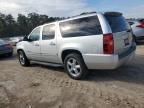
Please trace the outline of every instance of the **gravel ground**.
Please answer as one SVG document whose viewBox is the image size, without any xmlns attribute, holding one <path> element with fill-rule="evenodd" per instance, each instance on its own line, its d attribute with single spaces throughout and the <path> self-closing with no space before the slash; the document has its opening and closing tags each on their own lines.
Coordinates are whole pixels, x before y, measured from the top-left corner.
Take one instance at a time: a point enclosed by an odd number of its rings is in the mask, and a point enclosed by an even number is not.
<svg viewBox="0 0 144 108">
<path fill-rule="evenodd" d="M 83 81 L 77 81 L 70 79 L 64 71 L 64 69 L 60 67 L 52 67 L 34 64 L 29 67 L 24 67 L 20 66 L 17 59 L 16 54 L 10 58 L 4 57 L 0 57 L 0 108 L 144 108 L 144 45 L 139 45 L 136 52 L 136 57 L 131 63 L 116 70 L 110 71 L 104 70 L 106 71 L 101 71 L 97 70 L 93 71 L 90 71 L 90 75 Z"/>
</svg>

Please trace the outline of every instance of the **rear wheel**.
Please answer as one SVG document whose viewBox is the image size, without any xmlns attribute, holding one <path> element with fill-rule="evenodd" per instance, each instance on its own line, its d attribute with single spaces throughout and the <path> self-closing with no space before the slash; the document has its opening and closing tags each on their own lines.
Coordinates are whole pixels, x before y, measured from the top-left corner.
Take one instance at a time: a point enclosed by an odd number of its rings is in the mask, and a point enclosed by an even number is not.
<svg viewBox="0 0 144 108">
<path fill-rule="evenodd" d="M 64 61 L 64 65 L 65 69 L 70 77 L 76 80 L 79 80 L 85 78 L 86 74 L 87 76 L 88 71 L 86 66 L 82 58 L 79 54 L 73 53 L 68 55 L 67 55 Z"/>
<path fill-rule="evenodd" d="M 18 51 L 18 55 L 20 64 L 23 66 L 29 66 L 30 64 L 30 62 L 27 58 L 24 52 L 22 51 Z"/>
</svg>

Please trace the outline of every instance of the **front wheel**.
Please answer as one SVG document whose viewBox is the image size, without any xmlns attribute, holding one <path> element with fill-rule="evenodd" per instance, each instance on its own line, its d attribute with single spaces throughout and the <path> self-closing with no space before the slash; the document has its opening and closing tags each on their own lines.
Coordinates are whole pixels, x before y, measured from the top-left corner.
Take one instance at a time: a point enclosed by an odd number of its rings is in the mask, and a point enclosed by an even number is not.
<svg viewBox="0 0 144 108">
<path fill-rule="evenodd" d="M 30 64 L 30 62 L 27 58 L 24 52 L 23 51 L 19 51 L 18 53 L 19 61 L 22 66 L 29 66 Z"/>
<path fill-rule="evenodd" d="M 82 58 L 79 54 L 74 53 L 72 54 L 67 55 L 64 61 L 64 65 L 65 69 L 70 77 L 76 80 L 79 80 L 85 78 L 86 74 L 87 76 L 88 71 L 86 66 Z"/>
</svg>

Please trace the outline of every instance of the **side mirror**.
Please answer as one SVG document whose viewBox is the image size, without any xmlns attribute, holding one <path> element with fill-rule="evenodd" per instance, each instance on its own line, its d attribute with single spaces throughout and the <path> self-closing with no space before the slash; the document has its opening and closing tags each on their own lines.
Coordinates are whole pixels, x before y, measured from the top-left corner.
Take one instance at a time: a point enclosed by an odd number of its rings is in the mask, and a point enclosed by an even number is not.
<svg viewBox="0 0 144 108">
<path fill-rule="evenodd" d="M 27 36 L 24 36 L 23 41 L 28 41 L 28 40 Z"/>
<path fill-rule="evenodd" d="M 31 38 L 30 40 L 26 35 L 23 39 L 23 41 L 25 41 L 32 42 Z"/>
</svg>

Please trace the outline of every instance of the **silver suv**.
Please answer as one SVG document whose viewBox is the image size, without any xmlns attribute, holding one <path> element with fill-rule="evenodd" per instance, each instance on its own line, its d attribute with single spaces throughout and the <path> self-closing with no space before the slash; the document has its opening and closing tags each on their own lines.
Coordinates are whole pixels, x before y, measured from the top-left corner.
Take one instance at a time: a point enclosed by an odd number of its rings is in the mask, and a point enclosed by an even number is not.
<svg viewBox="0 0 144 108">
<path fill-rule="evenodd" d="M 87 74 L 89 69 L 115 69 L 122 65 L 126 63 L 134 57 L 136 48 L 136 45 L 133 39 L 130 27 L 129 25 L 121 13 L 115 12 L 109 12 L 105 13 L 95 13 L 84 15 L 78 16 L 68 19 L 47 24 L 45 24 L 35 28 L 28 36 L 23 39 L 23 41 L 17 44 L 17 50 L 19 57 L 20 64 L 23 66 L 29 66 L 31 61 L 42 63 L 46 63 L 55 65 L 58 64 L 64 65 L 65 70 L 71 78 L 78 80 L 84 78 Z"/>
</svg>

